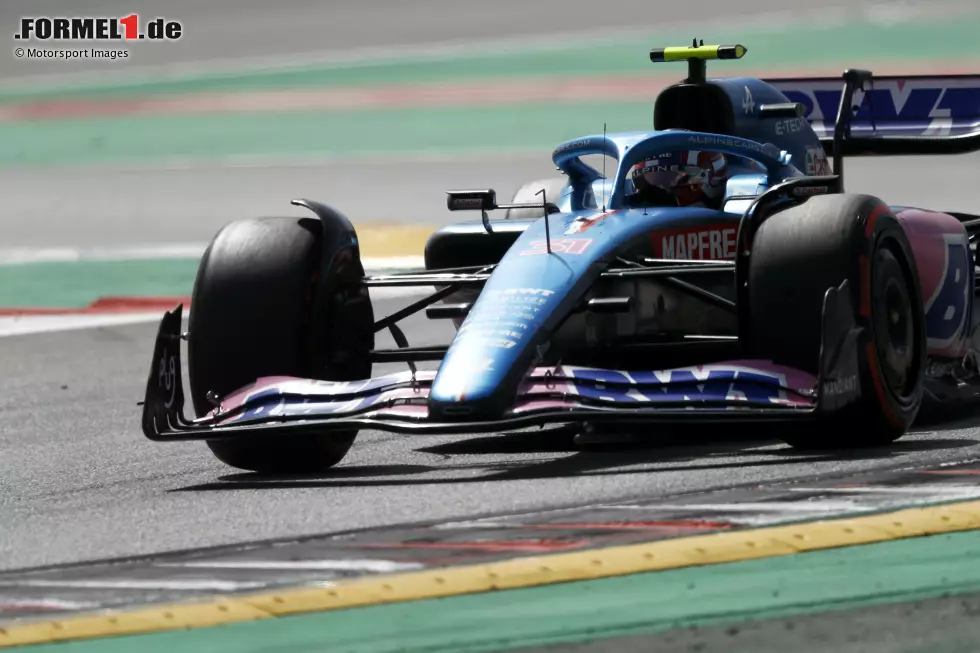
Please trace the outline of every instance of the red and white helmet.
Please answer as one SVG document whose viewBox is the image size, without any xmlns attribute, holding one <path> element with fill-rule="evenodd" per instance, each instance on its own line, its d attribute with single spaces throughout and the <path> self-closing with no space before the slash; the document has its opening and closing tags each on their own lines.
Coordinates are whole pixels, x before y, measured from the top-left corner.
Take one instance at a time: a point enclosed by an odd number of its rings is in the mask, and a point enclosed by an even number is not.
<svg viewBox="0 0 980 653">
<path fill-rule="evenodd" d="M 718 152 L 690 150 L 666 153 L 636 164 L 631 171 L 631 178 L 634 188 L 633 197 L 659 199 L 658 203 L 668 196 L 676 201 L 678 206 L 686 206 L 698 204 L 713 204 L 722 199 L 729 174 L 727 161 L 724 155 Z"/>
</svg>

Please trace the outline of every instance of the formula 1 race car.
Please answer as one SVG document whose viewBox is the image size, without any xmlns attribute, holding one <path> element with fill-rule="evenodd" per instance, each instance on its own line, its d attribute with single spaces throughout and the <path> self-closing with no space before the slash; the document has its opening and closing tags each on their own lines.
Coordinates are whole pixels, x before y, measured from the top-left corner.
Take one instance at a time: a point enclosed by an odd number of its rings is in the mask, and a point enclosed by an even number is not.
<svg viewBox="0 0 980 653">
<path fill-rule="evenodd" d="M 498 205 L 494 190 L 449 191 L 448 209 L 479 212 L 481 218 L 436 230 L 426 245 L 424 270 L 365 277 L 354 227 L 338 210 L 312 200 L 293 200 L 317 218 L 264 218 L 232 222 L 217 234 L 199 263 L 187 333 L 182 333 L 182 305 L 164 315 L 159 328 L 143 406 L 142 431 L 156 441 L 205 440 L 218 459 L 238 468 L 269 472 L 322 470 L 341 461 L 360 429 L 432 434 L 500 433 L 549 424 L 577 424 L 596 437 L 626 430 L 653 437 L 661 428 L 697 422 L 782 422 L 778 432 L 789 444 L 806 448 L 845 448 L 888 444 L 909 430 L 925 401 L 942 406 L 980 398 L 976 332 L 974 251 L 980 216 L 892 206 L 870 195 L 843 192 L 844 156 L 965 153 L 980 150 L 980 76 L 876 78 L 868 71 L 847 70 L 842 79 L 705 79 L 706 59 L 741 59 L 745 47 L 697 45 L 651 50 L 653 61 L 687 61 L 688 77 L 657 96 L 651 131 L 592 135 L 560 144 L 552 159 L 564 175 L 559 185 L 538 187 L 526 201 Z M 638 166 L 654 166 L 666 152 L 722 153 L 731 168 L 715 207 L 638 201 L 630 173 Z M 410 347 L 398 321 L 424 310 L 429 318 L 453 320 L 457 334 L 446 347 Z M 375 319 L 369 288 L 427 286 L 436 291 L 385 318 Z M 188 375 L 196 419 L 185 418 L 180 341 L 188 340 Z M 405 362 L 405 372 L 371 377 L 374 362 Z M 375 349 L 375 333 L 389 330 L 398 348 Z M 609 177 L 584 160 L 595 155 L 609 162 Z M 419 361 L 441 361 L 437 371 L 418 370 Z M 509 212 L 504 219 L 489 219 L 495 209 Z"/>
</svg>

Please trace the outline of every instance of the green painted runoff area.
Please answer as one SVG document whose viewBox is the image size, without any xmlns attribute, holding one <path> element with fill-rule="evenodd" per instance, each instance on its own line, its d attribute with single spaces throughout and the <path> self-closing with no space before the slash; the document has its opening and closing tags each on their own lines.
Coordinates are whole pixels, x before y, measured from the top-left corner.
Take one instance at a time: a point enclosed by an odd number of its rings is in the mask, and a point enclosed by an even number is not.
<svg viewBox="0 0 980 653">
<path fill-rule="evenodd" d="M 602 95 L 561 102 L 560 107 L 539 101 L 523 104 L 508 96 L 507 81 L 530 76 L 583 77 L 607 74 L 680 79 L 685 73 L 683 64 L 651 64 L 646 54 L 652 44 L 674 42 L 663 34 L 596 45 L 572 43 L 546 50 L 523 50 L 390 61 L 270 71 L 216 74 L 105 86 L 0 91 L 0 101 L 94 99 L 105 102 L 163 94 L 305 88 L 335 89 L 362 86 L 409 89 L 425 81 L 498 83 L 503 100 L 501 105 L 458 107 L 418 107 L 398 106 L 368 109 L 263 111 L 192 115 L 85 117 L 0 122 L 0 165 L 24 165 L 222 161 L 231 158 L 310 156 L 359 156 L 494 149 L 514 150 L 547 148 L 572 137 L 601 131 L 603 122 L 612 131 L 647 128 L 652 123 L 652 100 L 622 100 Z M 873 66 L 898 61 L 926 62 L 940 70 L 980 59 L 979 12 L 943 22 L 924 20 L 878 25 L 858 21 L 831 25 L 790 25 L 716 37 L 743 42 L 750 51 L 742 62 L 714 62 L 719 76 L 737 76 L 742 72 L 781 74 L 829 66 Z"/>
<path fill-rule="evenodd" d="M 190 296 L 199 261 L 195 259 L 174 259 L 170 260 L 55 262 L 47 263 L 30 263 L 0 266 L 0 308 L 8 309 L 27 308 L 82 308 L 101 297 L 171 297 Z"/>
<path fill-rule="evenodd" d="M 604 121 L 610 131 L 626 131 L 646 128 L 652 125 L 652 101 L 617 103 L 564 103 L 559 111 L 548 105 L 363 110 L 354 112 L 303 111 L 299 112 L 102 118 L 0 123 L 0 165 L 89 164 L 142 164 L 157 161 L 205 161 L 233 157 L 383 157 L 387 154 L 463 152 L 490 148 L 512 152 L 527 150 L 546 151 L 562 141 L 590 133 L 601 133 Z"/>
<path fill-rule="evenodd" d="M 967 531 L 742 562 L 640 574 L 596 580 L 301 615 L 192 630 L 34 646 L 21 649 L 30 653 L 168 653 L 186 650 L 213 653 L 303 653 L 326 650 L 336 653 L 375 653 L 451 651 L 476 653 L 537 645 L 584 641 L 621 635 L 659 632 L 681 626 L 736 622 L 900 602 L 980 590 L 980 531 Z"/>
</svg>

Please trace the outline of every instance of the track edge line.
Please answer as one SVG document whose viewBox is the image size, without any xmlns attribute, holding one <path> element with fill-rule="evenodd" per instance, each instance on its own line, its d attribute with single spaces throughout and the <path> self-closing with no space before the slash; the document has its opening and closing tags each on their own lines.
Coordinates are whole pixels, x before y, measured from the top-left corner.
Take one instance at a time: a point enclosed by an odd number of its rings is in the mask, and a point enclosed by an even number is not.
<svg viewBox="0 0 980 653">
<path fill-rule="evenodd" d="M 980 501 L 968 501 L 861 516 L 704 535 L 575 552 L 526 557 L 489 564 L 462 566 L 339 582 L 323 588 L 302 588 L 253 594 L 233 598 L 221 597 L 201 602 L 188 602 L 18 625 L 0 629 L 0 648 L 26 645 L 190 629 L 309 613 L 544 585 L 790 555 L 798 553 L 980 529 Z"/>
</svg>

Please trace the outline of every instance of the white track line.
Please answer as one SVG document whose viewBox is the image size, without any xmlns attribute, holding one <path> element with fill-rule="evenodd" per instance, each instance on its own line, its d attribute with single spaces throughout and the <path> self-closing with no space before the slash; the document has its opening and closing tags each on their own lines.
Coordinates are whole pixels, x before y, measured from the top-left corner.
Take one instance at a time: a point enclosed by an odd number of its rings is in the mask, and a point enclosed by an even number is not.
<svg viewBox="0 0 980 653">
<path fill-rule="evenodd" d="M 618 504 L 597 506 L 598 509 L 652 511 L 694 511 L 711 513 L 732 512 L 777 512 L 794 513 L 798 512 L 809 513 L 813 512 L 828 513 L 834 513 L 853 510 L 860 507 L 852 501 L 828 501 L 802 502 L 778 501 L 751 503 L 711 504 L 662 504 L 640 505 Z"/>
<path fill-rule="evenodd" d="M 12 599 L 0 597 L 0 614 L 5 610 L 77 610 L 98 607 L 98 603 L 45 598 L 37 599 Z"/>
<path fill-rule="evenodd" d="M 0 265 L 8 265 L 61 262 L 102 262 L 200 259 L 207 247 L 207 243 L 176 243 L 164 245 L 137 245 L 113 247 L 62 247 L 48 248 L 14 247 L 0 248 Z M 380 257 L 362 257 L 362 263 L 370 275 L 392 270 L 424 267 L 424 256 L 410 256 Z M 433 232 L 438 227 L 433 226 Z"/>
<path fill-rule="evenodd" d="M 182 259 L 199 259 L 207 247 L 206 243 L 178 243 L 166 245 L 145 245 L 114 247 L 94 247 L 88 248 L 66 247 L 41 248 L 23 247 L 0 248 L 0 265 L 39 263 L 66 262 L 134 261 L 139 260 Z"/>
<path fill-rule="evenodd" d="M 173 590 L 232 591 L 244 589 L 257 589 L 267 586 L 262 582 L 240 582 L 212 579 L 166 579 L 150 580 L 134 579 L 66 580 L 25 580 L 0 582 L 0 587 L 32 587 L 55 588 L 97 589 Z"/>
<path fill-rule="evenodd" d="M 174 563 L 157 563 L 155 567 L 222 569 L 277 570 L 320 571 L 361 571 L 379 573 L 386 573 L 421 569 L 424 565 L 417 563 L 405 563 L 383 560 L 318 560 L 296 561 L 255 561 L 209 561 Z"/>
<path fill-rule="evenodd" d="M 119 326 L 153 322 L 158 322 L 162 317 L 162 312 L 142 312 L 129 314 L 99 314 L 4 316 L 0 317 L 0 337 L 6 337 L 48 333 L 75 330 Z"/>
<path fill-rule="evenodd" d="M 906 495 L 922 495 L 925 500 L 938 500 L 948 498 L 970 498 L 980 496 L 980 487 L 964 485 L 937 485 L 919 485 L 908 487 L 888 487 L 884 486 L 843 488 L 786 488 L 792 492 L 804 492 L 818 494 L 883 494 Z"/>
</svg>

